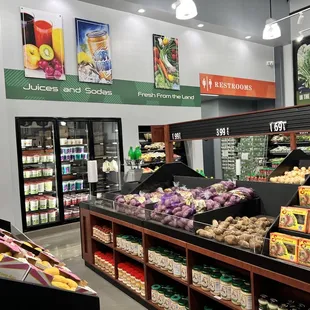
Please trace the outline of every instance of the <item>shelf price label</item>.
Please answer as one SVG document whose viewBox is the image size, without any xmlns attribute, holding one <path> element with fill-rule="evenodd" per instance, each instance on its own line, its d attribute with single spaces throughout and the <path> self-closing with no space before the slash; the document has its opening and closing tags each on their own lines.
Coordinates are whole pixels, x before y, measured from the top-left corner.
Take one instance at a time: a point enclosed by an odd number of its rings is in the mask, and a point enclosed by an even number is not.
<svg viewBox="0 0 310 310">
<path fill-rule="evenodd" d="M 270 132 L 282 132 L 287 131 L 287 121 L 277 121 L 275 122 L 270 122 L 269 125 Z"/>
<path fill-rule="evenodd" d="M 171 137 L 172 135 L 172 140 L 181 140 L 182 138 L 181 132 L 175 132 L 177 133 L 172 133 L 172 134 Z"/>
<path fill-rule="evenodd" d="M 230 128 L 228 127 L 224 127 L 220 128 L 216 128 L 216 136 L 218 137 L 229 136 L 230 134 Z"/>
</svg>

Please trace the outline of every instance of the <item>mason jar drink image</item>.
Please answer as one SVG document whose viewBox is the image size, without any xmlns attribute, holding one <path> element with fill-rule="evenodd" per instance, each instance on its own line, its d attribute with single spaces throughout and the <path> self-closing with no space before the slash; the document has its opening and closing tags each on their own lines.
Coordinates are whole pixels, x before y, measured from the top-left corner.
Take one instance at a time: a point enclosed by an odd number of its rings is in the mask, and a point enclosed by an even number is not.
<svg viewBox="0 0 310 310">
<path fill-rule="evenodd" d="M 112 75 L 111 68 L 112 70 L 111 61 L 109 55 L 109 37 L 106 31 L 93 31 L 87 34 L 87 40 L 89 49 L 93 59 L 94 63 L 99 75 L 100 79 L 112 80 Z"/>
</svg>

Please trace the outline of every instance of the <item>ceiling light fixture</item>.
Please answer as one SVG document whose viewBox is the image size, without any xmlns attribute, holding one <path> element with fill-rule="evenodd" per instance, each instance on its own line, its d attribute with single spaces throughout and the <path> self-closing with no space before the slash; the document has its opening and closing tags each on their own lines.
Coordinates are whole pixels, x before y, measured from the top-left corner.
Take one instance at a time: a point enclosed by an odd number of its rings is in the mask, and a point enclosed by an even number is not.
<svg viewBox="0 0 310 310">
<path fill-rule="evenodd" d="M 298 19 L 297 24 L 300 25 L 302 24 L 304 19 L 304 15 L 302 11 L 301 13 L 300 11 Z"/>
<path fill-rule="evenodd" d="M 176 10 L 177 6 L 181 5 L 180 4 L 180 0 L 179 0 L 175 2 L 171 5 L 171 6 L 173 10 Z"/>
<path fill-rule="evenodd" d="M 281 37 L 281 30 L 278 24 L 275 19 L 272 18 L 272 5 L 271 0 L 270 1 L 270 18 L 266 20 L 266 24 L 263 33 L 263 39 L 266 40 L 272 40 Z"/>
<path fill-rule="evenodd" d="M 142 9 L 142 8 L 138 10 L 138 13 L 142 14 L 145 13 L 145 9 Z"/>
<path fill-rule="evenodd" d="M 200 28 L 204 27 L 204 24 L 198 24 L 197 27 Z"/>
<path fill-rule="evenodd" d="M 300 31 L 299 30 L 299 35 L 296 39 L 297 42 L 301 42 L 304 38 L 304 33 L 310 31 L 310 28 L 305 28 L 307 29 L 304 29 Z"/>
<path fill-rule="evenodd" d="M 178 0 L 176 3 L 176 18 L 180 20 L 188 20 L 193 18 L 197 16 L 198 13 L 196 5 L 194 1 L 192 0 Z"/>
<path fill-rule="evenodd" d="M 251 36 L 250 35 L 246 36 L 245 39 L 248 39 L 246 40 L 251 39 Z"/>
<path fill-rule="evenodd" d="M 304 37 L 301 31 L 300 30 L 299 35 L 296 39 L 297 42 L 301 42 L 302 41 Z"/>
</svg>

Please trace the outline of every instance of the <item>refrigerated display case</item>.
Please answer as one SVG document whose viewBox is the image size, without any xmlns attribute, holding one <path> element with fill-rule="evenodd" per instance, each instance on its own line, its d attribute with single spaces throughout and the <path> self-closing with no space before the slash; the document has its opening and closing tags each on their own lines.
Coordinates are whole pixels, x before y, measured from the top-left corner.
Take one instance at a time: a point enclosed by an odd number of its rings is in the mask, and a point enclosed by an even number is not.
<svg viewBox="0 0 310 310">
<path fill-rule="evenodd" d="M 79 208 L 78 206 L 81 201 L 87 201 L 89 198 L 89 187 L 87 175 L 87 161 L 89 158 L 89 137 L 88 133 L 89 129 L 89 123 L 87 120 L 82 121 L 78 120 L 63 119 L 58 121 L 60 150 L 62 184 L 62 198 L 64 209 L 64 219 L 66 222 L 71 221 L 80 217 L 79 212 Z"/>
<path fill-rule="evenodd" d="M 20 188 L 21 203 L 23 219 L 23 225 L 26 231 L 34 228 L 39 228 L 60 223 L 59 202 L 59 193 L 57 183 L 56 150 L 55 145 L 55 122 L 51 120 L 36 119 L 38 120 L 24 119 L 17 122 L 17 131 L 19 138 L 18 147 L 21 155 L 19 158 L 20 171 L 19 171 L 21 183 Z"/>
<path fill-rule="evenodd" d="M 35 230 L 79 220 L 79 202 L 88 200 L 90 195 L 97 195 L 99 199 L 104 192 L 121 190 L 121 172 L 123 172 L 123 153 L 121 119 L 113 118 L 106 119 L 88 118 L 62 118 L 18 117 L 16 121 L 16 130 L 20 187 L 23 231 Z M 92 186 L 88 185 L 87 168 L 87 159 L 98 160 L 98 183 Z"/>
<path fill-rule="evenodd" d="M 101 120 L 92 122 L 92 130 L 94 142 L 94 159 L 96 159 L 98 164 L 98 182 L 94 188 L 97 198 L 101 198 L 104 193 L 110 191 L 117 191 L 121 189 L 122 153 L 120 150 L 121 140 L 120 129 L 121 123 L 117 120 Z"/>
</svg>

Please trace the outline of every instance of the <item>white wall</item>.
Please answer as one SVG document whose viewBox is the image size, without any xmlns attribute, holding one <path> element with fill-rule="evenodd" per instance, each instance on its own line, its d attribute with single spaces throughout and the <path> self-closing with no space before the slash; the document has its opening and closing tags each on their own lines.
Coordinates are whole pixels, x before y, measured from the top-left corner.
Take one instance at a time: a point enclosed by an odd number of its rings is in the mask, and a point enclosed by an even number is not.
<svg viewBox="0 0 310 310">
<path fill-rule="evenodd" d="M 71 74 L 76 74 L 76 52 L 74 18 L 76 17 L 109 23 L 111 28 L 113 71 L 114 78 L 118 79 L 153 82 L 152 34 L 156 33 L 179 38 L 180 67 L 181 85 L 199 86 L 199 72 L 263 80 L 274 81 L 274 73 L 272 69 L 265 66 L 266 61 L 273 59 L 273 49 L 261 45 L 191 29 L 139 16 L 91 5 L 74 0 L 16 0 L 12 1 L 0 1 L 0 10 L 2 42 L 0 44 L 3 54 L 3 65 L 0 64 L 0 69 L 4 68 L 23 69 L 19 6 L 23 6 L 63 14 L 64 24 L 66 73 Z M 117 117 L 122 117 L 124 149 L 127 152 L 129 145 L 138 145 L 138 125 L 155 124 L 162 124 L 201 118 L 200 108 L 176 107 L 137 106 L 91 103 L 59 102 L 9 100 L 5 99 L 4 91 L 0 91 L 1 107 L 0 123 L 3 128 L 2 132 L 4 136 L 3 153 L 4 162 L 0 179 L 6 186 L 0 188 L 1 197 L 5 196 L 9 212 L 5 212 L 0 208 L 0 218 L 5 217 L 13 221 L 16 225 L 20 226 L 20 207 L 18 187 L 17 160 L 15 140 L 14 117 L 19 116 Z M 193 167 L 198 168 L 203 167 L 201 142 L 194 142 Z M 4 81 L 0 80 L 1 88 Z"/>
</svg>

